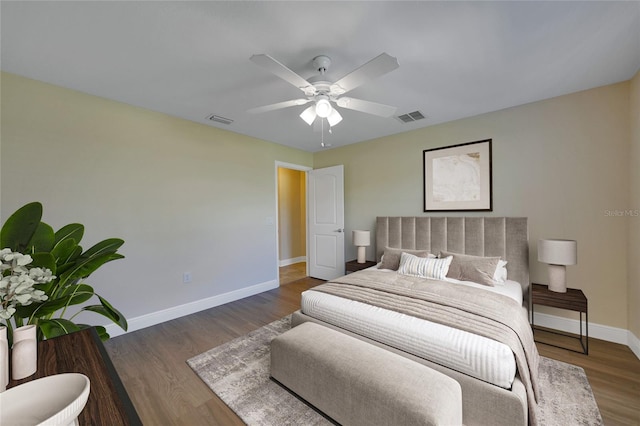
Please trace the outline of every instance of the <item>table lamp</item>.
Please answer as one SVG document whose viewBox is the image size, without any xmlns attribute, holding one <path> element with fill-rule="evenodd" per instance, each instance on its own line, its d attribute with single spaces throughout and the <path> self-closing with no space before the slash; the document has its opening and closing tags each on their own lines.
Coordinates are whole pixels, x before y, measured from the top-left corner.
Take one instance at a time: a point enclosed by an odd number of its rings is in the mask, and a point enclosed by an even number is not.
<svg viewBox="0 0 640 426">
<path fill-rule="evenodd" d="M 538 240 L 538 261 L 544 263 L 548 263 L 549 277 L 549 291 L 564 293 L 567 291 L 566 284 L 566 265 L 575 265 L 577 262 L 577 242 L 573 240 L 553 239 Z"/>
<path fill-rule="evenodd" d="M 366 247 L 370 245 L 370 231 L 366 230 L 353 230 L 352 236 L 353 244 L 358 247 L 357 254 L 357 263 L 366 263 Z"/>
</svg>

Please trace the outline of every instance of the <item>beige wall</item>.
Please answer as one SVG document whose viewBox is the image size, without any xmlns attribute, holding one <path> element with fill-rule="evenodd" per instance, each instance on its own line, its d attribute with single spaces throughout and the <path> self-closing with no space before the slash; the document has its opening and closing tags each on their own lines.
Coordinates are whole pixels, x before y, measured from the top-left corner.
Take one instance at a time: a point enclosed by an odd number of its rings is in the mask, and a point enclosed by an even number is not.
<svg viewBox="0 0 640 426">
<path fill-rule="evenodd" d="M 589 320 L 597 323 L 627 329 L 627 219 L 610 216 L 611 211 L 627 209 L 629 193 L 629 83 L 625 82 L 404 133 L 358 144 L 316 153 L 314 159 L 314 168 L 345 164 L 345 217 L 347 233 L 353 229 L 374 229 L 376 215 L 423 215 L 423 177 L 422 150 L 491 138 L 493 142 L 493 193 L 494 209 L 491 216 L 529 216 L 531 277 L 533 282 L 547 283 L 546 267 L 537 261 L 536 241 L 541 238 L 565 238 L 578 240 L 578 265 L 568 267 L 568 286 L 583 289 L 589 299 Z M 347 243 L 347 258 L 355 257 L 355 249 Z M 367 258 L 374 259 L 374 247 L 368 247 Z M 563 311 L 547 310 L 551 314 L 564 315 Z"/>
<path fill-rule="evenodd" d="M 85 246 L 108 237 L 119 237 L 125 240 L 122 252 L 127 258 L 105 266 L 90 278 L 90 283 L 129 318 L 192 302 L 277 279 L 275 161 L 312 166 L 312 154 L 203 125 L 8 74 L 1 73 L 2 139 L 2 218 L 6 217 L 25 203 L 36 200 L 44 204 L 44 220 L 56 228 L 71 222 L 86 224 Z M 193 280 L 191 284 L 182 284 L 182 272 L 191 272 Z"/>
<path fill-rule="evenodd" d="M 278 219 L 279 241 L 279 260 L 288 260 L 306 256 L 306 174 L 302 171 L 278 167 Z"/>
<path fill-rule="evenodd" d="M 640 339 L 640 217 L 632 216 L 627 219 L 629 223 L 629 248 L 628 255 L 629 277 L 628 316 L 629 329 L 636 337 Z M 630 86 L 630 96 L 631 144 L 630 167 L 630 202 L 628 208 L 634 212 L 640 211 L 640 72 L 638 72 L 632 80 Z"/>
</svg>

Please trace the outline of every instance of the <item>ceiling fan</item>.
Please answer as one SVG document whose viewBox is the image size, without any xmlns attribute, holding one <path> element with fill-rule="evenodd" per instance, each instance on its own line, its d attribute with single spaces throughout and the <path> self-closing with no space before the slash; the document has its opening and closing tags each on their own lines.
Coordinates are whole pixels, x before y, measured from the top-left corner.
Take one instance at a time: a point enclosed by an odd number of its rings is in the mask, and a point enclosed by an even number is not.
<svg viewBox="0 0 640 426">
<path fill-rule="evenodd" d="M 317 117 L 326 118 L 331 127 L 342 121 L 342 117 L 333 105 L 382 117 L 390 117 L 396 112 L 396 107 L 386 105 L 354 98 L 346 97 L 342 95 L 371 80 L 394 70 L 399 67 L 397 59 L 385 53 L 383 53 L 353 71 L 334 83 L 325 80 L 324 74 L 331 64 L 331 59 L 324 55 L 316 56 L 313 60 L 313 64 L 320 74 L 313 78 L 306 80 L 296 73 L 272 57 L 266 54 L 258 54 L 251 56 L 250 60 L 301 90 L 307 98 L 295 99 L 250 109 L 249 113 L 261 113 L 301 105 L 314 102 L 299 115 L 308 125 L 312 125 Z"/>
</svg>

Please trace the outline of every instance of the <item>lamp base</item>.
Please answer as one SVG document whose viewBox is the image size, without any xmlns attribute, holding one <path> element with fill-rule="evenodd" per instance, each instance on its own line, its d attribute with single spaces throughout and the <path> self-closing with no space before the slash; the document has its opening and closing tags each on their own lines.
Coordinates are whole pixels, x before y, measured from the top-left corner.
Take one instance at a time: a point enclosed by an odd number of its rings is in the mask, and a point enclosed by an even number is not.
<svg viewBox="0 0 640 426">
<path fill-rule="evenodd" d="M 365 263 L 366 261 L 366 247 L 364 246 L 358 246 L 357 251 L 357 263 Z"/>
<path fill-rule="evenodd" d="M 566 285 L 566 266 L 562 265 L 558 265 L 548 264 L 549 278 L 549 290 L 552 291 L 562 293 L 566 293 L 567 290 Z"/>
</svg>

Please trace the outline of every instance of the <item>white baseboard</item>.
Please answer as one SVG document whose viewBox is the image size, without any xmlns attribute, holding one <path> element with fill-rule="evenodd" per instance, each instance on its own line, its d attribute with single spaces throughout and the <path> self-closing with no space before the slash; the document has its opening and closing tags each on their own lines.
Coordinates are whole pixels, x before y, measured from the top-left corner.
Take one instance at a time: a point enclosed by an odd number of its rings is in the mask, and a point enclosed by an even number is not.
<svg viewBox="0 0 640 426">
<path fill-rule="evenodd" d="M 632 333 L 628 330 L 589 322 L 589 337 L 603 340 L 615 343 L 626 345 L 633 351 L 636 356 L 640 359 L 640 340 Z M 540 326 L 575 334 L 579 334 L 580 325 L 578 320 L 541 313 L 535 313 L 534 321 L 536 326 Z M 583 333 L 585 333 L 585 329 L 583 324 Z"/>
<path fill-rule="evenodd" d="M 628 345 L 629 347 L 636 356 L 639 360 L 640 358 L 640 339 L 636 336 L 630 331 L 628 331 Z"/>
<path fill-rule="evenodd" d="M 306 262 L 307 260 L 306 256 L 302 256 L 298 257 L 289 259 L 284 259 L 279 261 L 279 266 L 281 267 L 290 265 L 303 262 Z"/>
<path fill-rule="evenodd" d="M 277 288 L 279 284 L 277 280 L 273 280 L 200 300 L 169 308 L 137 317 L 128 320 L 128 330 L 126 332 L 116 325 L 112 324 L 105 326 L 107 331 L 111 337 L 115 337 L 130 332 L 138 330 L 164 322 L 234 301 L 270 290 Z"/>
</svg>

